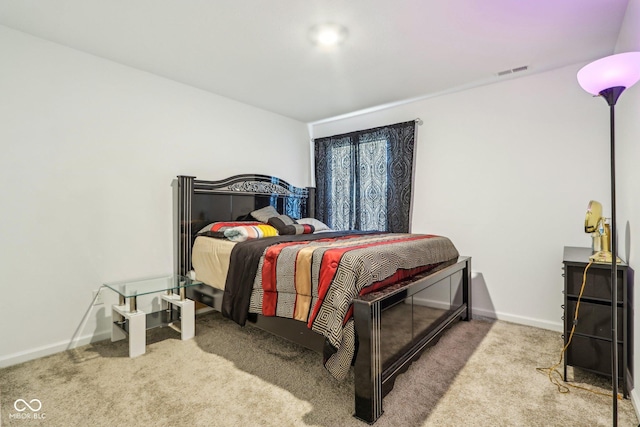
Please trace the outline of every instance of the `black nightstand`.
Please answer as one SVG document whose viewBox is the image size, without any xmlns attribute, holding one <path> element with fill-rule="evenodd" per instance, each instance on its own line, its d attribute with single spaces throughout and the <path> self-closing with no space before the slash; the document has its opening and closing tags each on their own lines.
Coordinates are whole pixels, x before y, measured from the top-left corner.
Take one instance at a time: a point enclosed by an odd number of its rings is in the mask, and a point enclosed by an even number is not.
<svg viewBox="0 0 640 427">
<path fill-rule="evenodd" d="M 566 382 L 568 365 L 608 376 L 612 376 L 611 349 L 612 334 L 611 321 L 612 302 L 611 293 L 611 265 L 593 263 L 587 272 L 586 285 L 580 302 L 579 315 L 572 341 L 566 351 L 564 358 L 564 377 Z M 623 397 L 627 397 L 633 385 L 632 324 L 632 284 L 630 280 L 629 267 L 625 262 L 617 265 L 617 314 L 618 375 L 623 391 Z M 565 247 L 563 259 L 564 271 L 564 343 L 567 344 L 572 326 L 585 268 L 589 262 L 589 257 L 592 253 L 591 248 L 573 247 Z"/>
</svg>

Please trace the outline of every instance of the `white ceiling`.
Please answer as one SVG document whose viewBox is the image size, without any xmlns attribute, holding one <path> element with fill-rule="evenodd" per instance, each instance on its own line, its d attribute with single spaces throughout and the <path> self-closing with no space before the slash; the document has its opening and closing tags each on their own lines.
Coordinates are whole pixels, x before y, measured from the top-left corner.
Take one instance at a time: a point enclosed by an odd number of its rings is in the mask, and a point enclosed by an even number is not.
<svg viewBox="0 0 640 427">
<path fill-rule="evenodd" d="M 368 108 L 496 81 L 498 72 L 526 65 L 530 69 L 519 75 L 539 72 L 612 54 L 629 0 L 260 0 L 1 0 L 0 5 L 0 24 L 80 50 L 305 122 L 313 122 Z M 347 26 L 348 36 L 343 46 L 324 51 L 311 43 L 308 34 L 310 28 L 325 21 Z"/>
</svg>

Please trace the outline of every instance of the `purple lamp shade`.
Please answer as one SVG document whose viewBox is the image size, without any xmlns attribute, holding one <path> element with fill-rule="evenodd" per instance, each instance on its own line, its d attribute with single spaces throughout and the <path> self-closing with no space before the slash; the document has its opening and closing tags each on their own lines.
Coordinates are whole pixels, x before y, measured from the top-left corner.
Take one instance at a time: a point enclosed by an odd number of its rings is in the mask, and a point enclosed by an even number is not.
<svg viewBox="0 0 640 427">
<path fill-rule="evenodd" d="M 594 95 L 599 95 L 603 90 L 615 87 L 629 88 L 640 80 L 640 52 L 629 52 L 609 56 L 595 61 L 585 66 L 578 71 L 577 78 L 580 85 L 585 91 Z"/>
</svg>

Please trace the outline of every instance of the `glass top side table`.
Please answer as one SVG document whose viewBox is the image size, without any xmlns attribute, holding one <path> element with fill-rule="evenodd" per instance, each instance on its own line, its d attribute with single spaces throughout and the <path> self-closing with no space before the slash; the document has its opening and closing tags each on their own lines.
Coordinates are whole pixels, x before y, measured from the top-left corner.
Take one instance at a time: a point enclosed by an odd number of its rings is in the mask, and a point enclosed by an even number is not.
<svg viewBox="0 0 640 427">
<path fill-rule="evenodd" d="M 166 275 L 116 282 L 105 283 L 104 286 L 119 294 L 119 304 L 112 306 L 112 328 L 111 341 L 118 341 L 129 337 L 129 356 L 133 358 L 145 353 L 146 339 L 146 330 L 159 326 L 173 325 L 179 321 L 182 341 L 192 338 L 195 334 L 195 303 L 185 297 L 185 291 L 187 287 L 193 286 L 203 283 L 184 276 L 176 275 Z M 137 308 L 137 296 L 164 292 L 160 299 L 165 302 L 162 310 L 150 313 L 145 313 Z"/>
<path fill-rule="evenodd" d="M 174 293 L 175 290 L 180 296 L 181 300 L 185 300 L 185 288 L 203 283 L 184 276 L 178 275 L 165 275 L 154 277 L 144 278 L 115 282 L 105 283 L 104 286 L 118 293 L 120 298 L 120 304 L 124 305 L 125 299 L 129 299 L 131 313 L 136 311 L 136 297 L 144 295 L 166 291 L 168 293 Z"/>
</svg>

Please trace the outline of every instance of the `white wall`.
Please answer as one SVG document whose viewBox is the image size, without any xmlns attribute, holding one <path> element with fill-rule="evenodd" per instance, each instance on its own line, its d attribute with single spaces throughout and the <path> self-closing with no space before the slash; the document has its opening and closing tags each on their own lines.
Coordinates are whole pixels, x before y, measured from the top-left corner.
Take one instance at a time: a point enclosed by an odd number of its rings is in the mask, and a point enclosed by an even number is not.
<svg viewBox="0 0 640 427">
<path fill-rule="evenodd" d="M 91 307 L 92 291 L 107 281 L 171 272 L 172 264 L 171 180 L 179 173 L 214 179 L 248 171 L 279 175 L 297 185 L 310 185 L 308 133 L 304 124 L 205 92 L 60 46 L 0 26 L 0 51 L 4 52 L 0 75 L 0 173 L 4 196 L 0 211 L 0 311 L 11 326 L 0 331 L 0 367 L 60 350 L 93 338 L 104 338 L 108 325 L 104 306 Z M 602 100 L 594 100 L 579 88 L 574 75 L 583 63 L 557 70 L 514 79 L 311 127 L 314 138 L 421 117 L 425 123 L 419 129 L 413 231 L 449 235 L 462 254 L 473 256 L 475 313 L 560 330 L 563 245 L 589 246 L 589 237 L 581 231 L 588 200 L 608 201 L 608 120 Z M 640 213 L 637 191 L 640 130 L 640 89 L 637 85 L 623 94 L 617 106 L 619 222 L 625 226 L 620 249 L 633 268 L 637 262 L 640 239 L 633 226 Z M 640 0 L 631 0 L 616 51 L 639 50 Z M 278 144 L 278 153 L 265 150 L 271 144 Z M 237 156 L 257 151 L 259 156 Z M 640 335 L 640 327 L 635 328 L 636 343 Z"/>
<path fill-rule="evenodd" d="M 3 190 L 0 212 L 0 307 L 4 325 L 0 330 L 0 367 L 54 352 L 93 338 L 105 338 L 109 329 L 107 305 L 91 307 L 92 293 L 104 282 L 172 272 L 172 181 L 178 174 L 189 174 L 205 179 L 219 179 L 242 172 L 275 174 L 298 186 L 310 185 L 308 132 L 305 124 L 55 44 L 0 26 L 0 51 L 3 55 L 0 70 L 0 178 Z"/>
<path fill-rule="evenodd" d="M 425 122 L 418 131 L 414 205 L 412 231 L 431 232 L 449 236 L 462 254 L 472 256 L 474 313 L 561 331 L 563 294 L 562 259 L 564 246 L 591 246 L 590 237 L 583 232 L 584 216 L 589 200 L 594 199 L 605 204 L 608 199 L 608 116 L 604 107 L 581 89 L 576 80 L 576 72 L 582 64 L 440 96 L 371 113 L 313 126 L 313 136 L 319 137 L 419 118 Z"/>
<path fill-rule="evenodd" d="M 640 162 L 640 82 L 623 93 L 615 106 L 616 132 L 616 183 L 617 221 L 619 225 L 619 246 L 621 253 L 621 258 L 625 259 L 633 270 L 637 270 L 640 262 L 640 170 L 638 166 Z M 616 53 L 635 51 L 640 51 L 640 0 L 630 0 L 616 47 Z M 634 342 L 640 344 L 640 301 L 637 291 L 634 303 Z M 634 350 L 634 360 L 636 383 L 640 369 L 640 353 L 636 344 Z M 637 413 L 640 406 L 640 398 L 634 388 L 632 395 Z M 640 285 L 640 281 L 636 277 L 635 282 L 636 290 Z"/>
</svg>

